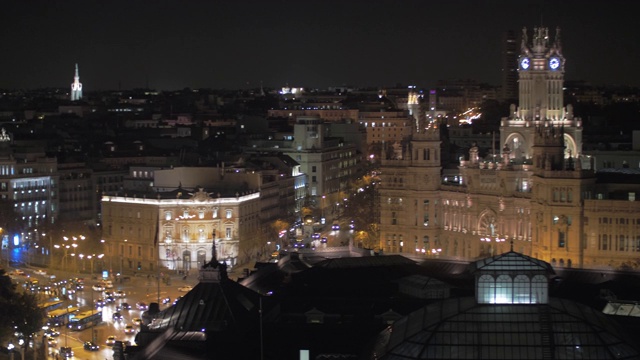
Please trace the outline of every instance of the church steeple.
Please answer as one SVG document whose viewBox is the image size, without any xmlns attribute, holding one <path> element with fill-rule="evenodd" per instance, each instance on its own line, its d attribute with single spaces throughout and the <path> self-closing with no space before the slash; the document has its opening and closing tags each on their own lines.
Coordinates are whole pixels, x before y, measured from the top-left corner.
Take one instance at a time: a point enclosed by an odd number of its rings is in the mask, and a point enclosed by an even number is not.
<svg viewBox="0 0 640 360">
<path fill-rule="evenodd" d="M 74 81 L 71 85 L 71 93 L 70 97 L 71 101 L 76 101 L 81 99 L 82 97 L 82 83 L 80 83 L 79 76 L 79 72 L 78 65 L 76 62 L 75 66 L 75 70 Z"/>
</svg>

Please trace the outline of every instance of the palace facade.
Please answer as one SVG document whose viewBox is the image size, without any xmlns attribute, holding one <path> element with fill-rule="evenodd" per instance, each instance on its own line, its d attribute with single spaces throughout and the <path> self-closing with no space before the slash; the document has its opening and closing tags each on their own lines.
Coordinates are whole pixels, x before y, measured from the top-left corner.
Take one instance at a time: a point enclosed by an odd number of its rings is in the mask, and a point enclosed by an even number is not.
<svg viewBox="0 0 640 360">
<path fill-rule="evenodd" d="M 640 206 L 635 194 L 640 192 L 640 172 L 633 169 L 595 171 L 592 160 L 582 154 L 582 120 L 574 115 L 572 105 L 564 105 L 563 88 L 565 65 L 559 28 L 552 42 L 547 28 L 535 28 L 531 42 L 524 28 L 518 61 L 519 87 L 519 106 L 512 105 L 509 114 L 500 124 L 500 150 L 481 158 L 478 146 L 471 146 L 467 159 L 461 159 L 457 171 L 443 175 L 441 164 L 441 130 L 437 122 L 420 121 L 410 138 L 393 157 L 382 160 L 380 192 L 380 248 L 387 253 L 399 253 L 425 257 L 436 256 L 468 260 L 513 250 L 548 262 L 555 266 L 574 267 L 619 266 L 636 262 L 640 257 Z"/>
</svg>

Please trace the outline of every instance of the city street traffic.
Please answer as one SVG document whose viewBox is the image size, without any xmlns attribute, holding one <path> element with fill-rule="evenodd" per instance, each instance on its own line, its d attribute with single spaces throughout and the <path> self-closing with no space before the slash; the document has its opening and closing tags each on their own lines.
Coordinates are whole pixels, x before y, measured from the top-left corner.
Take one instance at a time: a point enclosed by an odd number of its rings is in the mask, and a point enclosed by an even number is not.
<svg viewBox="0 0 640 360">
<path fill-rule="evenodd" d="M 100 278 L 77 278 L 78 275 L 88 275 L 32 267 L 24 265 L 9 268 L 8 272 L 15 283 L 26 291 L 34 291 L 42 304 L 56 298 L 62 300 L 62 305 L 57 305 L 61 309 L 69 308 L 75 310 L 70 317 L 74 322 L 74 315 L 78 315 L 82 312 L 94 309 L 101 313 L 101 322 L 94 325 L 89 324 L 80 330 L 70 329 L 66 326 L 53 327 L 53 337 L 45 336 L 43 331 L 36 336 L 35 346 L 45 346 L 47 354 L 52 358 L 63 358 L 64 354 L 72 353 L 74 359 L 109 359 L 113 357 L 112 345 L 117 340 L 135 346 L 135 337 L 141 325 L 142 314 L 151 302 L 158 302 L 161 310 L 171 305 L 178 297 L 182 296 L 197 283 L 197 276 L 194 274 L 184 280 L 182 276 L 168 276 L 160 274 L 160 282 L 155 274 L 141 274 L 119 277 L 120 280 L 112 279 L 111 289 L 103 286 L 109 283 Z M 83 283 L 83 290 L 76 289 L 77 283 Z"/>
</svg>

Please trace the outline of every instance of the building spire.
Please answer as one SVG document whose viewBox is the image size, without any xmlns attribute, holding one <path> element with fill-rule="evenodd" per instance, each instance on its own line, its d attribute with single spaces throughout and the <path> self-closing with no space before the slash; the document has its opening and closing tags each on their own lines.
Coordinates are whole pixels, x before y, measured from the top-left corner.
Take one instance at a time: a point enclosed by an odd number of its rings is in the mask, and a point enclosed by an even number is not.
<svg viewBox="0 0 640 360">
<path fill-rule="evenodd" d="M 82 83 L 80 83 L 79 76 L 79 70 L 77 62 L 75 65 L 75 70 L 74 81 L 71 85 L 71 89 L 70 100 L 72 101 L 76 101 L 81 99 L 82 97 Z"/>
</svg>

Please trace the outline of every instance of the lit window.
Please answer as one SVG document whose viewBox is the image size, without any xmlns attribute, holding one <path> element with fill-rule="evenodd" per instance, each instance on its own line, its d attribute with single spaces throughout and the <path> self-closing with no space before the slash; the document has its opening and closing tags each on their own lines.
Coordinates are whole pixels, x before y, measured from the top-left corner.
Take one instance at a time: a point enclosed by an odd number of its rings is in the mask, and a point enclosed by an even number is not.
<svg viewBox="0 0 640 360">
<path fill-rule="evenodd" d="M 229 219 L 232 217 L 232 210 L 228 209 L 227 211 L 226 209 L 226 218 Z"/>
</svg>

